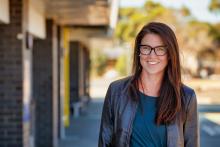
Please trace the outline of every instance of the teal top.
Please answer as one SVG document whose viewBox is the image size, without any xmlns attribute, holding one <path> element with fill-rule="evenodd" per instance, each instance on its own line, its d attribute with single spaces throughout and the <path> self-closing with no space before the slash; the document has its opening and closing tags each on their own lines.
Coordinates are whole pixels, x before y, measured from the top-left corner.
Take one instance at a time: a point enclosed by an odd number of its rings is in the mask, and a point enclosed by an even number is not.
<svg viewBox="0 0 220 147">
<path fill-rule="evenodd" d="M 140 92 L 140 99 L 136 114 L 134 120 L 132 130 L 130 146 L 133 147 L 166 147 L 167 145 L 167 137 L 166 126 L 164 125 L 156 125 L 155 121 L 156 113 L 156 101 L 157 97 L 149 96 L 146 95 Z M 142 106 L 142 111 L 141 108 L 141 104 Z"/>
</svg>

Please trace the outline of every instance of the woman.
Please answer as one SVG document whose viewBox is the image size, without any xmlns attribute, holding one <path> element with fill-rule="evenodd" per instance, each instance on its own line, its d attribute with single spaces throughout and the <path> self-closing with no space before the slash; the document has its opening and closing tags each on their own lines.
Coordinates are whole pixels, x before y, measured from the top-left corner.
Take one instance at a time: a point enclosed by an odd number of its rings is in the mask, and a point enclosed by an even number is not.
<svg viewBox="0 0 220 147">
<path fill-rule="evenodd" d="M 181 73 L 178 44 L 174 33 L 168 25 L 157 22 L 152 22 L 143 27 L 136 37 L 134 50 L 133 75 L 129 77 L 111 83 L 106 94 L 102 115 L 99 139 L 99 147 L 129 147 L 199 147 L 199 132 L 198 125 L 197 102 L 194 90 L 184 85 L 181 80 Z"/>
</svg>

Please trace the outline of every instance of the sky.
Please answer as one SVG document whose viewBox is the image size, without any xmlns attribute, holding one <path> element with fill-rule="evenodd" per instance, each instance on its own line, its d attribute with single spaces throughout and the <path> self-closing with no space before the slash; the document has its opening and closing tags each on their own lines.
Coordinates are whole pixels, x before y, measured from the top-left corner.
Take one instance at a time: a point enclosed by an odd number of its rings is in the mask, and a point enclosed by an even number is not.
<svg viewBox="0 0 220 147">
<path fill-rule="evenodd" d="M 215 23 L 220 22 L 220 14 L 216 14 L 209 12 L 208 7 L 210 0 L 154 0 L 152 1 L 158 2 L 164 5 L 165 6 L 176 8 L 180 8 L 183 6 L 185 6 L 190 9 L 191 13 L 197 20 L 206 22 Z M 139 7 L 143 6 L 143 4 L 147 1 L 145 0 L 120 0 L 120 6 L 122 7 L 126 7 L 130 6 Z"/>
</svg>

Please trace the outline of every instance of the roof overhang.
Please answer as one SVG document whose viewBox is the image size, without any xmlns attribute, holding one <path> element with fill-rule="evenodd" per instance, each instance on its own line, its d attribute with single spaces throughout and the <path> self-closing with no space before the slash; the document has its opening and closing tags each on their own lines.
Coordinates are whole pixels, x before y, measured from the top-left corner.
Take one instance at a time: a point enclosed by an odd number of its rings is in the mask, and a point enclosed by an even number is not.
<svg viewBox="0 0 220 147">
<path fill-rule="evenodd" d="M 54 19 L 58 25 L 77 28 L 76 27 L 91 29 L 96 29 L 103 30 L 107 36 L 111 36 L 117 21 L 118 7 L 118 0 L 30 0 L 29 11 L 29 31 L 36 36 L 41 38 L 45 38 L 45 20 L 49 18 Z"/>
<path fill-rule="evenodd" d="M 58 24 L 62 25 L 73 26 L 109 26 L 110 22 L 110 9 L 111 5 L 110 1 L 106 0 L 43 0 L 45 3 L 46 9 L 45 13 L 47 18 L 55 18 Z"/>
<path fill-rule="evenodd" d="M 9 0 L 1 0 L 0 3 L 0 23 L 9 23 L 10 22 L 9 15 Z"/>
</svg>

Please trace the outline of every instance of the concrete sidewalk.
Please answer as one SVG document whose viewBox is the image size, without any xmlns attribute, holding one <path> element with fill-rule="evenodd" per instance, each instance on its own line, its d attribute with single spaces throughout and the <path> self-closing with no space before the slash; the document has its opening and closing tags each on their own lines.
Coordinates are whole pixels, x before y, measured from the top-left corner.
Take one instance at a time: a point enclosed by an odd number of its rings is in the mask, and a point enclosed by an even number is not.
<svg viewBox="0 0 220 147">
<path fill-rule="evenodd" d="M 97 147 L 98 145 L 98 137 L 100 124 L 101 114 L 103 103 L 103 99 L 95 100 L 97 99 L 92 99 L 91 101 L 86 108 L 86 109 L 80 117 L 76 118 L 71 118 L 71 122 L 70 127 L 66 129 L 66 136 L 65 140 L 61 140 L 59 144 L 59 147 Z"/>
<path fill-rule="evenodd" d="M 103 99 L 96 99 L 95 101 L 93 98 L 91 102 L 90 102 L 81 116 L 77 118 L 71 118 L 71 123 L 70 127 L 66 129 L 66 136 L 65 140 L 61 140 L 59 144 L 59 147 L 98 147 L 98 137 L 100 124 L 101 114 L 103 103 Z M 214 122 L 216 121 L 219 122 L 219 117 L 220 107 L 219 107 L 211 105 L 209 106 L 201 106 L 199 107 L 200 113 L 200 129 L 201 147 L 217 147 L 219 144 L 220 131 L 220 127 L 218 123 Z M 212 110 L 213 110 L 217 112 L 218 113 L 213 113 L 208 115 L 204 113 L 207 113 Z"/>
</svg>

